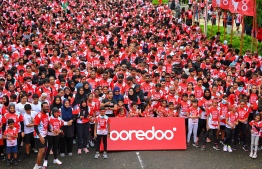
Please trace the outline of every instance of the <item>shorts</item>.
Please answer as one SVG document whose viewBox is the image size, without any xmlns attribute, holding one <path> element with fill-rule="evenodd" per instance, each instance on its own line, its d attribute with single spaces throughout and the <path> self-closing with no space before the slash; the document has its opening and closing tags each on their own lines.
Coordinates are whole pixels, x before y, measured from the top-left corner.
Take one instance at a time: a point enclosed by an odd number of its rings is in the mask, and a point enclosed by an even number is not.
<svg viewBox="0 0 262 169">
<path fill-rule="evenodd" d="M 240 26 L 240 23 L 236 23 L 236 26 Z"/>
<path fill-rule="evenodd" d="M 225 126 L 224 125 L 220 125 L 220 130 L 225 130 Z"/>
<path fill-rule="evenodd" d="M 42 144 L 39 138 L 35 138 L 35 147 L 38 149 L 45 148 L 47 144 L 47 138 L 45 137 L 44 136 L 45 142 L 46 143 Z"/>
<path fill-rule="evenodd" d="M 6 152 L 7 154 L 16 153 L 18 152 L 18 146 L 7 146 L 6 148 Z"/>
<path fill-rule="evenodd" d="M 31 133 L 25 134 L 24 139 L 23 137 L 23 142 L 26 144 L 30 144 L 33 137 L 33 132 Z"/>
</svg>

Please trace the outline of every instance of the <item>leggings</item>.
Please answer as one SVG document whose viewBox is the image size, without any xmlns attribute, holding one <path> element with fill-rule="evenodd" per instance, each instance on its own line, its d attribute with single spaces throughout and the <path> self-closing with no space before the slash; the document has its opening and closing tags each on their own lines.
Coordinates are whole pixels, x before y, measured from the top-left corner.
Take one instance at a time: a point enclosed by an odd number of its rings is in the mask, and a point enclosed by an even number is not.
<svg viewBox="0 0 262 169">
<path fill-rule="evenodd" d="M 193 131 L 194 141 L 195 144 L 197 140 L 197 138 L 196 140 L 197 134 L 198 124 L 196 123 L 197 124 L 189 123 L 188 124 L 188 129 L 187 140 L 188 144 L 190 141 L 191 135 Z"/>
<path fill-rule="evenodd" d="M 47 138 L 48 142 L 48 145 L 45 152 L 45 160 L 49 160 L 48 159 L 50 152 L 51 148 L 52 150 L 54 155 L 54 159 L 57 159 L 58 149 L 59 140 L 60 136 L 59 135 L 57 136 L 49 136 L 48 134 Z"/>
<path fill-rule="evenodd" d="M 258 149 L 259 136 L 251 135 L 251 152 L 255 151 L 253 152 L 256 153 Z M 255 145 L 255 149 L 254 147 Z"/>
<path fill-rule="evenodd" d="M 246 136 L 247 124 L 246 124 L 239 122 L 240 123 L 236 126 L 234 138 L 234 145 L 238 145 L 237 144 L 239 133 L 240 130 L 242 133 L 242 137 L 243 145 L 246 145 Z"/>
<path fill-rule="evenodd" d="M 199 137 L 203 129 L 204 129 L 204 136 L 206 132 L 206 119 L 199 119 L 198 125 L 197 136 L 198 137 Z"/>
<path fill-rule="evenodd" d="M 88 141 L 89 137 L 89 129 L 90 125 L 88 121 L 87 123 L 79 124 L 77 124 L 77 143 L 78 149 L 81 149 L 87 146 Z"/>
<path fill-rule="evenodd" d="M 72 153 L 73 143 L 73 137 L 61 137 L 59 143 L 60 141 L 60 153 L 65 153 L 65 149 L 67 148 L 67 153 Z"/>
<path fill-rule="evenodd" d="M 232 141 L 232 137 L 234 133 L 235 129 L 227 128 L 227 126 L 225 130 L 226 132 L 226 138 L 224 143 L 226 144 L 224 145 L 230 146 Z"/>
<path fill-rule="evenodd" d="M 206 145 L 206 140 L 211 130 L 213 131 L 213 135 L 214 143 L 215 146 L 218 142 L 218 140 L 216 136 L 218 129 L 211 129 L 207 130 L 207 132 L 205 134 L 203 142 L 203 145 Z"/>
<path fill-rule="evenodd" d="M 107 135 L 97 135 L 96 142 L 96 151 L 99 152 L 100 150 L 101 139 L 103 141 L 104 149 L 104 151 L 107 151 Z"/>
</svg>

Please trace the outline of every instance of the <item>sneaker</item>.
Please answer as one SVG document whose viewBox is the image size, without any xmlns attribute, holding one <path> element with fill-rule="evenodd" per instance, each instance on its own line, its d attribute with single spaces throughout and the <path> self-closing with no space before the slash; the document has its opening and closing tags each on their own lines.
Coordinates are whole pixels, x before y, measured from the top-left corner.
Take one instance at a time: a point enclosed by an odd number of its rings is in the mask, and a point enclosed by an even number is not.
<svg viewBox="0 0 262 169">
<path fill-rule="evenodd" d="M 94 141 L 92 140 L 90 140 L 89 143 L 91 147 L 92 147 L 96 146 L 94 145 Z"/>
<path fill-rule="evenodd" d="M 86 153 L 88 153 L 90 151 L 86 148 L 85 148 L 82 150 Z"/>
<path fill-rule="evenodd" d="M 213 146 L 214 149 L 218 151 L 220 151 L 218 144 L 217 144 Z"/>
<path fill-rule="evenodd" d="M 60 157 L 65 157 L 65 153 L 60 153 Z"/>
<path fill-rule="evenodd" d="M 76 140 L 74 138 L 73 143 L 74 144 L 76 144 Z"/>
<path fill-rule="evenodd" d="M 5 156 L 3 155 L 0 156 L 0 161 L 4 161 L 5 160 Z"/>
<path fill-rule="evenodd" d="M 7 168 L 8 167 L 11 165 L 11 161 L 9 159 L 6 164 Z"/>
<path fill-rule="evenodd" d="M 47 167 L 48 163 L 48 161 L 46 160 L 44 160 L 43 167 Z"/>
<path fill-rule="evenodd" d="M 224 147 L 224 144 L 225 146 L 224 141 L 220 141 L 220 142 Z"/>
<path fill-rule="evenodd" d="M 69 156 L 70 156 L 74 155 L 71 153 L 66 154 Z"/>
<path fill-rule="evenodd" d="M 253 153 L 251 151 L 249 157 L 252 158 L 253 157 Z"/>
<path fill-rule="evenodd" d="M 257 157 L 257 154 L 255 152 L 252 157 L 254 159 L 258 158 Z"/>
<path fill-rule="evenodd" d="M 38 150 L 34 148 L 32 150 L 33 153 L 37 154 L 38 152 Z"/>
<path fill-rule="evenodd" d="M 53 162 L 55 164 L 61 165 L 62 163 L 60 160 L 56 159 L 54 159 Z"/>
<path fill-rule="evenodd" d="M 201 148 L 201 150 L 205 151 L 206 150 L 206 146 L 204 144 Z"/>
<path fill-rule="evenodd" d="M 198 149 L 200 147 L 198 143 L 199 142 L 195 142 L 194 144 L 193 142 L 193 146 L 197 147 Z"/>
<path fill-rule="evenodd" d="M 246 145 L 245 145 L 241 148 L 243 148 L 243 150 L 247 152 L 248 150 Z"/>
<path fill-rule="evenodd" d="M 231 146 L 228 146 L 227 148 L 229 153 L 230 152 L 231 154 L 232 151 Z"/>
<path fill-rule="evenodd" d="M 17 166 L 18 165 L 18 161 L 16 160 L 14 160 L 14 166 Z"/>
<path fill-rule="evenodd" d="M 187 143 L 187 148 L 190 148 L 190 143 Z"/>
<path fill-rule="evenodd" d="M 227 145 L 224 145 L 223 147 L 223 151 L 226 152 L 227 152 L 228 148 L 227 150 Z"/>
<path fill-rule="evenodd" d="M 107 153 L 103 153 L 103 158 L 106 159 L 107 159 Z"/>
<path fill-rule="evenodd" d="M 78 149 L 78 154 L 82 154 L 82 150 L 80 149 Z"/>
<path fill-rule="evenodd" d="M 98 159 L 99 155 L 99 153 L 96 153 L 94 157 L 96 159 Z"/>
</svg>

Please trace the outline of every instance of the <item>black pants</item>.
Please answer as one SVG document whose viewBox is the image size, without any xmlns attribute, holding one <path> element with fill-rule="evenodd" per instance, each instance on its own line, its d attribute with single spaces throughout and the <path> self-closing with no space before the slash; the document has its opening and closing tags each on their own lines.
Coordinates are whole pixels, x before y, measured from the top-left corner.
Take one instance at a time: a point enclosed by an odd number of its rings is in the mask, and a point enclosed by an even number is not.
<svg viewBox="0 0 262 169">
<path fill-rule="evenodd" d="M 19 155 L 20 147 L 22 140 L 21 132 L 18 133 L 17 144 L 18 142 L 17 147 L 18 153 Z"/>
<path fill-rule="evenodd" d="M 65 149 L 67 149 L 67 153 L 72 153 L 73 143 L 73 137 L 61 137 L 59 142 L 60 144 L 60 153 L 65 153 Z"/>
<path fill-rule="evenodd" d="M 234 145 L 237 145 L 238 137 L 241 130 L 242 133 L 242 137 L 241 141 L 243 142 L 243 145 L 246 145 L 246 136 L 247 124 L 246 124 L 239 122 L 239 124 L 237 125 L 235 129 L 234 140 Z"/>
<path fill-rule="evenodd" d="M 48 145 L 45 152 L 45 160 L 49 160 L 48 159 L 50 152 L 51 148 L 53 150 L 54 158 L 55 159 L 59 158 L 58 157 L 58 148 L 59 140 L 60 136 L 59 135 L 57 136 L 47 136 L 48 144 Z"/>
<path fill-rule="evenodd" d="M 199 119 L 198 125 L 197 136 L 198 137 L 199 137 L 203 129 L 204 129 L 204 133 L 205 131 L 204 136 L 206 132 L 206 119 Z"/>
<path fill-rule="evenodd" d="M 192 26 L 192 19 L 186 19 L 186 25 L 188 26 Z"/>
<path fill-rule="evenodd" d="M 216 136 L 218 129 L 211 129 L 207 130 L 207 132 L 205 134 L 203 142 L 203 145 L 206 145 L 206 140 L 211 130 L 213 133 L 213 139 L 214 145 L 218 143 L 218 140 Z"/>
<path fill-rule="evenodd" d="M 91 139 L 95 138 L 94 137 L 94 128 L 95 124 L 90 124 L 90 130 L 91 128 L 90 134 L 92 138 Z"/>
<path fill-rule="evenodd" d="M 77 124 L 77 139 L 78 149 L 81 149 L 86 147 L 89 139 L 89 131 L 90 125 L 88 121 L 87 123 L 79 124 Z"/>
<path fill-rule="evenodd" d="M 224 144 L 230 146 L 232 141 L 232 137 L 235 131 L 235 129 L 227 128 L 227 126 L 225 130 L 226 132 L 226 138 L 224 143 L 226 143 Z"/>
<path fill-rule="evenodd" d="M 103 141 L 104 149 L 104 151 L 107 151 L 107 135 L 97 135 L 96 142 L 96 151 L 99 152 L 100 150 L 101 139 Z"/>
</svg>

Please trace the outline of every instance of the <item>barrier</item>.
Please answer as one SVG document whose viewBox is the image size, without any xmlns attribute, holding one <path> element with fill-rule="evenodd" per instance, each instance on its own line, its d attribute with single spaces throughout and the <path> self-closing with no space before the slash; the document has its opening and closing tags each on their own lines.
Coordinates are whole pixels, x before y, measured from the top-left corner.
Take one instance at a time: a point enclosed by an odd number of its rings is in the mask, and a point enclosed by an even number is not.
<svg viewBox="0 0 262 169">
<path fill-rule="evenodd" d="M 108 151 L 131 150 L 185 150 L 186 148 L 185 118 L 120 118 L 122 119 L 116 118 L 110 118 L 111 122 L 110 127 L 111 125 L 110 139 L 108 139 Z"/>
</svg>

